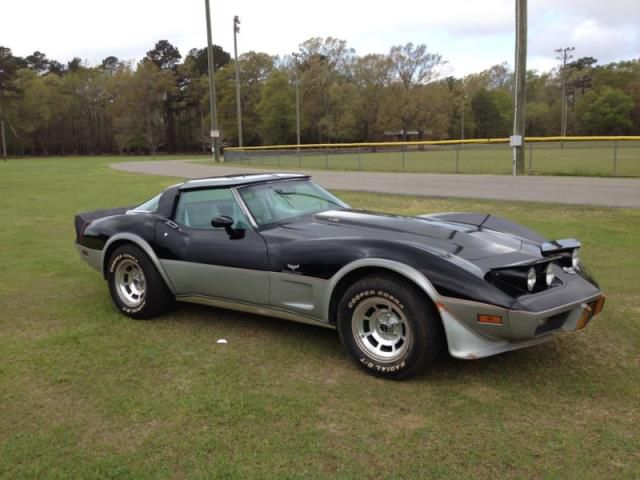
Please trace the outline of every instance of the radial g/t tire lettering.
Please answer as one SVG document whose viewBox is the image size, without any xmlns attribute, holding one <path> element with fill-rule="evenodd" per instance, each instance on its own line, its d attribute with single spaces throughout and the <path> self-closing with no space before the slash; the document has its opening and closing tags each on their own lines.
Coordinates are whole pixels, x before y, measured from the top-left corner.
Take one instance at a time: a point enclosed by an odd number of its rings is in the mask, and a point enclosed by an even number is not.
<svg viewBox="0 0 640 480">
<path fill-rule="evenodd" d="M 338 305 L 337 327 L 340 338 L 345 348 L 359 365 L 373 375 L 396 380 L 409 378 L 418 375 L 438 358 L 444 342 L 443 328 L 438 313 L 433 305 L 417 287 L 410 282 L 392 275 L 372 275 L 360 279 L 347 289 Z"/>
</svg>

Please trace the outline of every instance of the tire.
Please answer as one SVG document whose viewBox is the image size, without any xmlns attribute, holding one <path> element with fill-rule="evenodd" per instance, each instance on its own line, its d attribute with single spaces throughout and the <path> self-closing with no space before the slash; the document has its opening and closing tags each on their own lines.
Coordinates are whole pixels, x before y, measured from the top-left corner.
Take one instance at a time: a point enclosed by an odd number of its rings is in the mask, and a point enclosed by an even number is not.
<svg viewBox="0 0 640 480">
<path fill-rule="evenodd" d="M 371 374 L 385 378 L 398 380 L 413 377 L 421 373 L 439 357 L 444 341 L 442 323 L 434 306 L 417 287 L 410 282 L 390 275 L 371 275 L 359 280 L 346 290 L 338 306 L 337 327 L 340 338 L 346 350 L 359 365 Z"/>
<path fill-rule="evenodd" d="M 117 248 L 109 258 L 107 274 L 107 279 L 112 300 L 120 312 L 134 319 L 149 319 L 157 316 L 167 311 L 173 302 L 174 298 L 148 256 L 138 247 L 132 244 L 126 244 Z"/>
</svg>

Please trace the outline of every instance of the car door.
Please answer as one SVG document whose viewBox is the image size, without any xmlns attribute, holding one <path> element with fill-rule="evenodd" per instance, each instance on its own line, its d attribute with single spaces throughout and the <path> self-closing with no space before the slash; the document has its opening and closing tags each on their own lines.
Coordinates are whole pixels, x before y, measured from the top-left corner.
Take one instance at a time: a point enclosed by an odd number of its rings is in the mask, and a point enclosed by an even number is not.
<svg viewBox="0 0 640 480">
<path fill-rule="evenodd" d="M 172 220 L 157 223 L 156 238 L 160 252 L 161 262 L 173 284 L 177 296 L 201 296 L 255 304 L 269 304 L 269 281 L 267 248 L 264 239 L 255 231 L 229 188 L 208 188 L 180 191 L 175 213 Z M 222 215 L 234 219 L 230 229 L 212 227 L 211 220 Z"/>
</svg>

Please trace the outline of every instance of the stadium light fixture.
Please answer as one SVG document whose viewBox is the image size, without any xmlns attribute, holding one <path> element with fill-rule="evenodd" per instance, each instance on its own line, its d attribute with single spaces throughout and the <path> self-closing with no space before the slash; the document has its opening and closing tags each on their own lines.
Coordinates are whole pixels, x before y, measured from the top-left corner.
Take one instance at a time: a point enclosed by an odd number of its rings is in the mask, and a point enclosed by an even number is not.
<svg viewBox="0 0 640 480">
<path fill-rule="evenodd" d="M 237 35 L 240 31 L 240 21 L 239 16 L 235 15 L 233 19 L 234 37 L 234 51 L 235 61 L 234 68 L 235 72 L 236 94 L 237 117 L 238 139 L 238 143 L 239 147 L 243 148 L 242 120 L 241 103 L 240 86 L 237 41 Z"/>
</svg>

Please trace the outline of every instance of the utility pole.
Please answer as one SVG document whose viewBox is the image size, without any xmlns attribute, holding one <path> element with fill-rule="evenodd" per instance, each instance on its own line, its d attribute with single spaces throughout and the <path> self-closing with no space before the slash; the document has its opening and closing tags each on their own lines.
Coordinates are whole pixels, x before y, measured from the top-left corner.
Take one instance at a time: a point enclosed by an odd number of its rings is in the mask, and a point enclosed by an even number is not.
<svg viewBox="0 0 640 480">
<path fill-rule="evenodd" d="M 294 53 L 292 55 L 294 59 L 295 88 L 296 102 L 296 121 L 297 143 L 297 152 L 299 156 L 301 142 L 300 138 L 300 109 L 299 86 L 299 79 L 298 58 L 298 54 Z"/>
<path fill-rule="evenodd" d="M 238 139 L 239 147 L 243 147 L 242 123 L 241 102 L 240 89 L 239 68 L 237 48 L 237 35 L 240 31 L 240 18 L 236 15 L 233 20 L 234 28 L 234 45 L 235 65 L 234 67 L 235 71 L 236 93 L 237 115 Z"/>
<path fill-rule="evenodd" d="M 512 175 L 523 175 L 525 171 L 525 151 L 524 138 L 525 132 L 526 78 L 527 36 L 527 0 L 516 0 L 516 39 L 514 95 L 515 99 L 513 135 L 510 140 L 510 143 L 513 148 L 513 160 Z"/>
<path fill-rule="evenodd" d="M 299 85 L 299 79 L 297 71 L 296 73 L 295 82 L 296 104 L 296 124 L 297 144 L 298 150 L 299 152 L 301 142 L 300 137 L 300 108 Z"/>
<path fill-rule="evenodd" d="M 211 146 L 214 162 L 218 163 L 220 159 L 219 139 L 220 135 L 218 128 L 217 118 L 216 97 L 216 92 L 214 78 L 214 62 L 211 27 L 209 0 L 205 0 L 206 17 L 207 37 L 208 63 L 208 74 L 209 84 L 210 104 L 211 126 L 210 137 L 211 135 Z"/>
<path fill-rule="evenodd" d="M 574 46 L 562 48 L 556 49 L 553 51 L 559 54 L 556 58 L 562 62 L 561 74 L 562 88 L 562 96 L 561 127 L 561 136 L 566 136 L 567 130 L 567 115 L 568 107 L 567 103 L 566 86 L 567 77 L 566 72 L 567 61 L 574 57 L 569 53 L 575 50 Z"/>
<path fill-rule="evenodd" d="M 0 133 L 2 148 L 2 153 L 3 159 L 6 163 L 7 159 L 6 139 L 5 132 L 5 127 L 4 116 L 3 111 L 1 105 L 0 108 Z"/>
<path fill-rule="evenodd" d="M 465 105 L 467 97 L 468 96 L 464 93 L 462 98 L 461 113 L 461 136 L 460 134 L 461 141 L 461 145 L 464 145 L 465 131 Z"/>
</svg>

